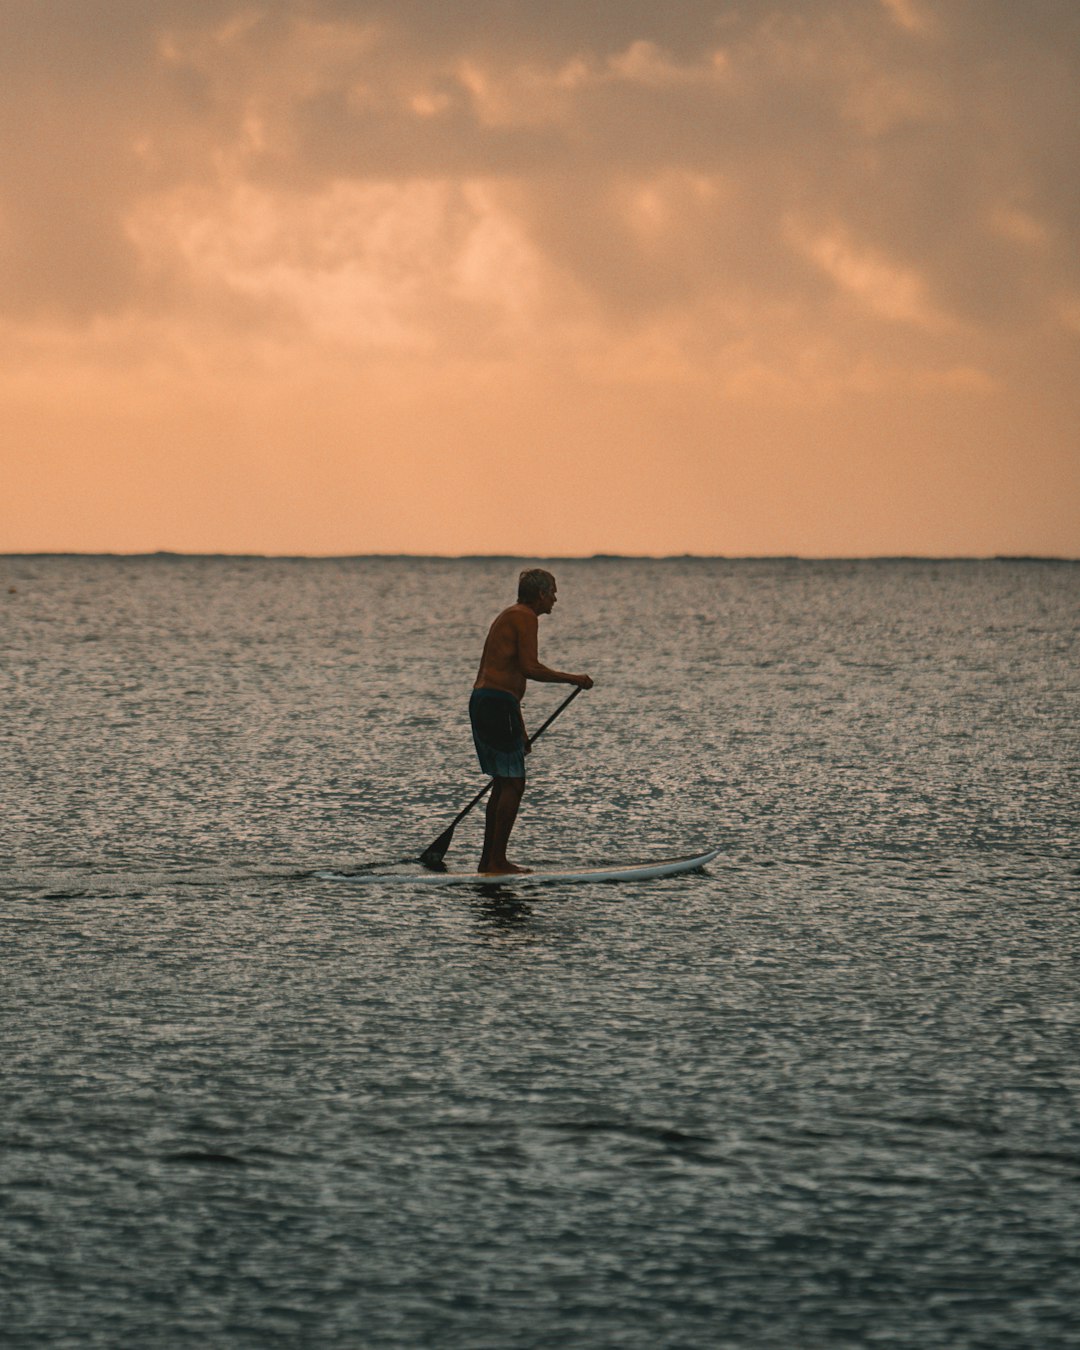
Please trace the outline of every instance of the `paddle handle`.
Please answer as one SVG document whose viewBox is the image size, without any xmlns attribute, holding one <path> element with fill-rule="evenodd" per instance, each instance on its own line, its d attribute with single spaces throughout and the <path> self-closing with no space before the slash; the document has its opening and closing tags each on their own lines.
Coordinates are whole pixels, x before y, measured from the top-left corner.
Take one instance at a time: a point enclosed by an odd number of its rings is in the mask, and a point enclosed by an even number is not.
<svg viewBox="0 0 1080 1350">
<path fill-rule="evenodd" d="M 529 737 L 530 744 L 536 740 L 559 715 L 582 691 L 582 686 L 578 685 L 574 689 L 570 694 L 541 725 L 533 735 Z"/>
</svg>

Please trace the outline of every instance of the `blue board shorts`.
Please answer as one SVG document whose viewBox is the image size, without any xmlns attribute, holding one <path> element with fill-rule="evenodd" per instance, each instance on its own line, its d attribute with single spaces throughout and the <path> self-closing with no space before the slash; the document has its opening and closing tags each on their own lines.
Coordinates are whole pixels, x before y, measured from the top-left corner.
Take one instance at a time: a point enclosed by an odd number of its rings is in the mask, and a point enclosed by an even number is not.
<svg viewBox="0 0 1080 1350">
<path fill-rule="evenodd" d="M 524 730 L 518 700 L 509 692 L 489 689 L 474 689 L 470 697 L 469 710 L 474 742 L 481 769 L 490 776 L 502 778 L 525 778 Z"/>
</svg>

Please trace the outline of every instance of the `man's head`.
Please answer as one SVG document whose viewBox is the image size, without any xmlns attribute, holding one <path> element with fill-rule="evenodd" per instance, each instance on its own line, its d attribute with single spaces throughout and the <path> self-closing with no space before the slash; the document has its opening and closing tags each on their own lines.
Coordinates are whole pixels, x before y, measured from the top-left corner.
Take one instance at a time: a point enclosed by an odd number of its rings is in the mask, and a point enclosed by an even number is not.
<svg viewBox="0 0 1080 1350">
<path fill-rule="evenodd" d="M 518 585 L 518 602 L 529 605 L 539 612 L 550 613 L 556 597 L 556 582 L 554 576 L 544 569 L 533 568 L 524 570 L 520 573 Z"/>
</svg>

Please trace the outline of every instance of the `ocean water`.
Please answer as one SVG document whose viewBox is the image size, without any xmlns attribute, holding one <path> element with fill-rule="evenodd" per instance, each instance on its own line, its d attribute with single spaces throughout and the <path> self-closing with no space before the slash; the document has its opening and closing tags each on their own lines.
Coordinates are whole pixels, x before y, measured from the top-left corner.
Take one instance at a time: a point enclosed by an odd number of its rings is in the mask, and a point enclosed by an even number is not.
<svg viewBox="0 0 1080 1350">
<path fill-rule="evenodd" d="M 447 888 L 321 880 L 316 873 L 414 856 L 480 787 L 464 711 L 487 622 L 512 596 L 517 560 L 12 557 L 0 560 L 2 855 L 0 859 L 0 1341 L 11 1347 L 862 1347 L 1059 1347 L 1080 1345 L 1080 640 L 1080 565 L 1027 562 L 561 561 L 557 611 L 541 623 L 541 658 L 596 679 L 538 743 L 511 855 L 535 865 L 638 859 L 720 845 L 723 854 L 701 875 L 619 885 Z M 448 863 L 474 864 L 482 825 L 476 812 L 458 827 Z M 533 685 L 524 709 L 534 727 L 567 691 Z"/>
</svg>

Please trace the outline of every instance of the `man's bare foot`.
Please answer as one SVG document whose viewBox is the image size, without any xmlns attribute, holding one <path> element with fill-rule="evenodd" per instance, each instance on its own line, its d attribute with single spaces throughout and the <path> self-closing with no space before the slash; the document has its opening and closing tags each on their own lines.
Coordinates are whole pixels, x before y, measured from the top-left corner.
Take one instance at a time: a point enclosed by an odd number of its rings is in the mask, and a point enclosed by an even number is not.
<svg viewBox="0 0 1080 1350">
<path fill-rule="evenodd" d="M 503 863 L 491 863 L 485 868 L 481 870 L 480 875 L 496 875 L 525 874 L 530 873 L 532 869 L 525 867 L 518 866 L 507 861 Z"/>
</svg>

